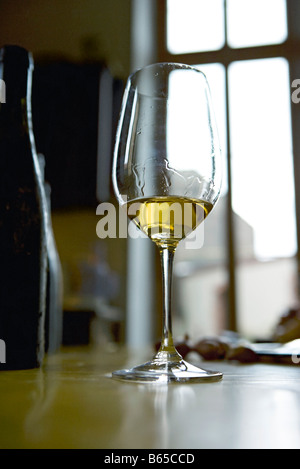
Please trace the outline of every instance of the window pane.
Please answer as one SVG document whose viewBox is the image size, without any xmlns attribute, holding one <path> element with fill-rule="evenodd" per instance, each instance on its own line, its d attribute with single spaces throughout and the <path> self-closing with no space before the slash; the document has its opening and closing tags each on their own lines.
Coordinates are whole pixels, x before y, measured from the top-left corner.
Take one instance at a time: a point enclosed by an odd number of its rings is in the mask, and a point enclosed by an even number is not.
<svg viewBox="0 0 300 469">
<path fill-rule="evenodd" d="M 168 0 L 167 5 L 167 47 L 170 52 L 174 54 L 215 50 L 222 48 L 225 40 L 224 27 L 224 0 Z"/>
<path fill-rule="evenodd" d="M 227 34 L 228 44 L 232 47 L 236 48 L 241 47 L 246 47 L 271 44 L 278 44 L 284 42 L 287 37 L 287 21 L 286 0 L 227 0 Z"/>
<path fill-rule="evenodd" d="M 225 69 L 223 65 L 216 63 L 196 65 L 206 76 L 209 83 L 220 139 L 223 157 L 224 182 L 222 190 L 222 196 L 211 214 L 201 227 L 203 231 L 204 243 L 201 249 L 189 249 L 184 242 L 180 243 L 176 252 L 174 270 L 174 280 L 175 286 L 174 290 L 175 299 L 174 303 L 175 315 L 176 335 L 188 334 L 190 338 L 195 340 L 204 335 L 217 335 L 226 327 L 226 312 L 227 304 L 226 293 L 228 289 L 227 256 L 226 231 L 226 220 L 227 206 L 226 195 L 227 191 L 226 148 L 226 120 L 225 87 Z"/>
<path fill-rule="evenodd" d="M 222 195 L 227 192 L 227 137 L 226 126 L 226 101 L 225 68 L 222 64 L 216 63 L 210 64 L 203 64 L 195 66 L 202 71 L 206 76 L 209 84 L 216 121 L 219 135 L 223 161 L 223 174 Z"/>
<path fill-rule="evenodd" d="M 255 253 L 258 257 L 269 258 L 294 255 L 296 250 L 294 192 L 290 106 L 290 93 L 288 65 L 285 59 L 277 58 L 241 62 L 237 62 L 231 65 L 229 72 L 231 141 L 234 191 L 233 198 L 233 208 L 241 216 L 254 228 L 255 238 Z"/>
<path fill-rule="evenodd" d="M 229 81 L 231 141 L 233 208 L 235 215 L 237 266 L 239 321 L 244 334 L 260 336 L 270 334 L 279 316 L 296 301 L 295 294 L 296 267 L 293 257 L 297 250 L 296 235 L 294 189 L 290 105 L 290 89 L 288 64 L 285 59 L 276 58 L 233 63 L 229 68 Z"/>
</svg>

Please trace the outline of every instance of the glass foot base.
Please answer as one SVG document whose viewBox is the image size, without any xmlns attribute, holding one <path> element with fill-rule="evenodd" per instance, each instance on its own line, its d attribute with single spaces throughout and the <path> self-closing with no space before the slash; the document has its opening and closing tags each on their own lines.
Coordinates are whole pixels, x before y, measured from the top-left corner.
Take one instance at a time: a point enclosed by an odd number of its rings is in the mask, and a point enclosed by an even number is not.
<svg viewBox="0 0 300 469">
<path fill-rule="evenodd" d="M 204 370 L 188 363 L 183 360 L 176 362 L 162 362 L 154 360 L 133 368 L 115 371 L 112 374 L 112 378 L 119 380 L 140 383 L 152 382 L 161 383 L 180 383 L 205 382 L 220 381 L 223 377 L 223 373 Z"/>
</svg>

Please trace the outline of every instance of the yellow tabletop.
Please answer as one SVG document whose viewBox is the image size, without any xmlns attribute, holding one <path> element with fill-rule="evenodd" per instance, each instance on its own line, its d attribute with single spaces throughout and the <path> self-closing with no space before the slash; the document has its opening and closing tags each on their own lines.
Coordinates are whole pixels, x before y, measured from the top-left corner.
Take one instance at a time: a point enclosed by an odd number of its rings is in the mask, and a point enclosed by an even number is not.
<svg viewBox="0 0 300 469">
<path fill-rule="evenodd" d="M 223 362 L 200 363 L 202 367 L 224 372 L 222 382 L 210 383 L 164 385 L 123 383 L 111 379 L 110 374 L 113 370 L 141 363 L 141 355 L 132 356 L 121 351 L 85 348 L 67 349 L 47 360 L 42 370 L 0 372 L 0 448 L 55 448 L 154 449 L 267 448 L 300 448 L 300 366 L 256 364 L 252 365 L 240 365 Z"/>
</svg>

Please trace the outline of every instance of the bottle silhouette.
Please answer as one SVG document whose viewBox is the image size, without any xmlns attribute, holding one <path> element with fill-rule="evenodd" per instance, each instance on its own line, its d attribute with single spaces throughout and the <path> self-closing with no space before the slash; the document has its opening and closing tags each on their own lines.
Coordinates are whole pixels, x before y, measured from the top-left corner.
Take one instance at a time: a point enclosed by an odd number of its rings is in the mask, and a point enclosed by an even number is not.
<svg viewBox="0 0 300 469">
<path fill-rule="evenodd" d="M 4 81 L 6 93 L 5 103 L 0 103 L 0 339 L 4 341 L 6 354 L 5 363 L 0 363 L 0 370 L 37 368 L 42 365 L 45 349 L 44 337 L 46 292 L 47 260 L 46 236 L 47 218 L 45 194 L 33 136 L 31 113 L 31 89 L 33 62 L 31 54 L 19 46 L 4 46 L 0 51 L 0 79 Z"/>
</svg>

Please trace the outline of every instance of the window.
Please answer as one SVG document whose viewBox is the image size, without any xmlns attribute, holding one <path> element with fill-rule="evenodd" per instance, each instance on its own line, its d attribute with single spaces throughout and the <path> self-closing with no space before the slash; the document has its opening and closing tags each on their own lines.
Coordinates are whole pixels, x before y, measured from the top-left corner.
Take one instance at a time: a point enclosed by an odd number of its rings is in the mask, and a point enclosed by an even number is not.
<svg viewBox="0 0 300 469">
<path fill-rule="evenodd" d="M 270 338 L 279 319 L 297 300 L 297 223 L 296 214 L 294 156 L 300 145 L 298 138 L 292 131 L 295 114 L 300 119 L 298 109 L 292 108 L 291 95 L 292 78 L 291 74 L 297 57 L 290 38 L 300 33 L 287 30 L 293 2 L 282 0 L 163 0 L 158 0 L 159 12 L 159 60 L 185 63 L 197 66 L 206 74 L 210 85 L 224 156 L 224 184 L 222 196 L 213 213 L 206 221 L 204 232 L 204 247 L 196 255 L 179 248 L 175 268 L 175 278 L 180 280 L 176 288 L 179 322 L 182 326 L 182 332 L 197 335 L 218 333 L 225 328 L 236 330 L 250 339 L 266 340 Z"/>
<path fill-rule="evenodd" d="M 296 249 L 294 195 L 290 99 L 288 62 L 283 58 L 272 58 L 238 62 L 233 62 L 229 68 L 229 94 L 231 137 L 233 200 L 233 209 L 238 214 L 254 229 L 254 253 L 257 258 L 265 259 L 294 256 Z"/>
<path fill-rule="evenodd" d="M 283 43 L 287 38 L 287 21 L 286 0 L 227 0 L 227 35 L 228 45 L 233 48 L 257 46 Z"/>
<path fill-rule="evenodd" d="M 167 45 L 170 52 L 174 54 L 181 53 L 205 51 L 219 49 L 223 47 L 225 42 L 224 17 L 223 0 L 190 0 L 186 1 L 178 0 L 173 0 L 168 2 L 167 23 Z"/>
</svg>

